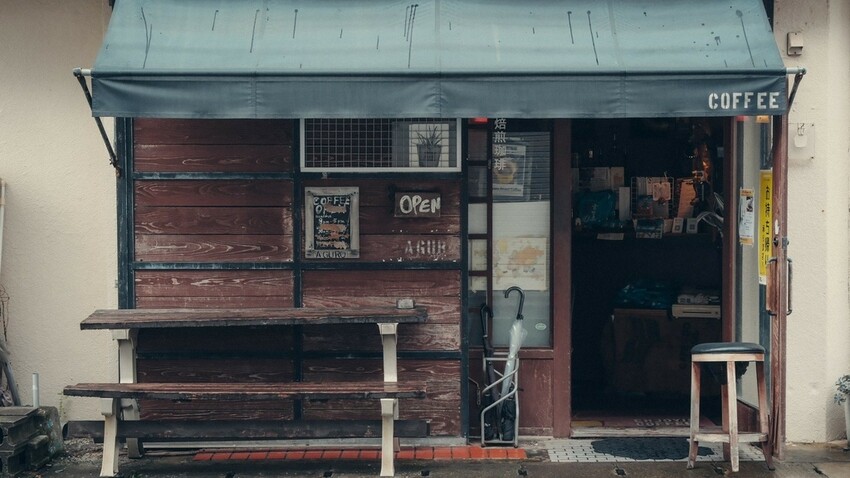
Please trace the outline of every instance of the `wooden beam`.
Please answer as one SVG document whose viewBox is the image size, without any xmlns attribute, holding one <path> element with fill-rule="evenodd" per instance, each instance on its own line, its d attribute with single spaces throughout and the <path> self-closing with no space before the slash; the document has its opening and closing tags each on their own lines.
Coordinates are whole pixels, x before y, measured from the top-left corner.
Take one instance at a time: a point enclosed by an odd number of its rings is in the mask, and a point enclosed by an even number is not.
<svg viewBox="0 0 850 478">
<path fill-rule="evenodd" d="M 85 383 L 66 386 L 63 393 L 70 396 L 167 400 L 180 401 L 205 400 L 231 400 L 236 401 L 259 400 L 300 399 L 310 400 L 343 399 L 418 398 L 425 398 L 425 382 L 410 382 L 394 383 L 357 381 L 355 382 L 333 382 L 321 383 L 297 382 L 229 383 Z"/>
<path fill-rule="evenodd" d="M 127 309 L 97 310 L 81 323 L 81 329 L 124 329 L 178 327 L 251 326 L 282 325 L 312 325 L 345 324 L 393 322 L 404 323 L 417 323 L 426 321 L 427 313 L 426 308 L 400 309 L 392 307 L 328 307 L 324 308 L 279 308 L 257 309 Z"/>
</svg>

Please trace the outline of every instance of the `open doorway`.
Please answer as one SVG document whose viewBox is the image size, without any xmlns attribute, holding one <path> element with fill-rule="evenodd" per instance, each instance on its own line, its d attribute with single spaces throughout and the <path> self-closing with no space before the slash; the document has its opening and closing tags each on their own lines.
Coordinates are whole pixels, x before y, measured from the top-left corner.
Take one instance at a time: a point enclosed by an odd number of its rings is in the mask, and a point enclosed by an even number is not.
<svg viewBox="0 0 850 478">
<path fill-rule="evenodd" d="M 727 142 L 724 118 L 649 118 L 645 119 L 579 120 L 572 121 L 573 232 L 571 252 L 572 282 L 572 436 L 634 435 L 687 435 L 690 389 L 690 348 L 697 343 L 719 341 L 722 337 L 723 263 L 723 251 L 724 169 Z M 703 419 L 719 423 L 720 405 L 702 407 L 710 414 Z M 706 373 L 708 397 L 719 396 L 719 388 Z"/>
</svg>

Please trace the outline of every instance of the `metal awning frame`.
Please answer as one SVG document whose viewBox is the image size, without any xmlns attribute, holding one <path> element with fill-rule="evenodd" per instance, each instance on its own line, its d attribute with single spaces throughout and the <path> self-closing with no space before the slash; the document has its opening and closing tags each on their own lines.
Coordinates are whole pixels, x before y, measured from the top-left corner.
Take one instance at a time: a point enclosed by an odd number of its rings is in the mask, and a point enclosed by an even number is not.
<svg viewBox="0 0 850 478">
<path fill-rule="evenodd" d="M 96 116 L 93 116 L 103 141 L 107 149 L 110 165 L 114 168 L 117 177 L 121 177 L 121 169 L 118 163 L 118 159 L 111 142 L 106 132 L 100 117 Z M 78 80 L 91 110 L 92 107 L 92 97 L 87 83 L 85 77 L 91 77 L 91 70 L 84 70 L 80 68 L 75 68 L 73 72 L 74 75 Z"/>
<path fill-rule="evenodd" d="M 109 163 L 115 170 L 116 176 L 120 177 L 122 173 L 115 151 L 99 116 L 93 116 L 109 156 Z M 794 80 L 792 88 L 788 98 L 787 108 L 790 110 L 803 77 L 807 71 L 805 67 L 789 67 L 784 70 L 784 75 L 794 75 Z M 86 80 L 92 76 L 92 69 L 74 68 L 73 73 L 80 84 L 90 108 L 92 110 L 92 96 Z M 728 70 L 721 71 L 701 72 L 692 71 L 686 72 L 669 72 L 669 74 L 696 76 L 710 74 L 724 74 L 735 73 Z M 203 76 L 208 73 L 194 71 L 192 72 L 174 72 L 174 76 Z M 643 74 L 659 75 L 659 72 L 647 72 L 636 71 L 632 72 L 623 72 L 621 73 L 636 76 Z M 163 75 L 163 71 L 149 74 Z M 215 75 L 222 76 L 228 76 L 219 72 Z M 574 76 L 588 76 L 578 73 Z M 261 73 L 256 76 L 263 76 Z M 529 76 L 537 76 L 535 75 L 529 74 Z M 234 76 L 238 75 L 234 72 Z"/>
</svg>

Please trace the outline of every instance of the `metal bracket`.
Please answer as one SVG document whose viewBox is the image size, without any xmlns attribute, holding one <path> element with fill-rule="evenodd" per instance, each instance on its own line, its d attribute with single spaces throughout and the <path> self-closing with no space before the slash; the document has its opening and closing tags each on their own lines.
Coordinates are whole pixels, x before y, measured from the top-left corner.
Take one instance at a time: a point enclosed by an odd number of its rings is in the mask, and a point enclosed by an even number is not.
<svg viewBox="0 0 850 478">
<path fill-rule="evenodd" d="M 117 177 L 121 177 L 122 172 L 118 164 L 117 156 L 107 135 L 101 119 L 95 115 L 94 118 L 101 136 L 109 154 L 109 160 L 110 164 L 115 170 Z M 77 78 L 80 84 L 90 108 L 92 108 L 92 97 L 85 79 L 85 76 L 90 76 L 90 70 L 83 71 L 80 67 L 73 70 L 73 75 Z"/>
</svg>

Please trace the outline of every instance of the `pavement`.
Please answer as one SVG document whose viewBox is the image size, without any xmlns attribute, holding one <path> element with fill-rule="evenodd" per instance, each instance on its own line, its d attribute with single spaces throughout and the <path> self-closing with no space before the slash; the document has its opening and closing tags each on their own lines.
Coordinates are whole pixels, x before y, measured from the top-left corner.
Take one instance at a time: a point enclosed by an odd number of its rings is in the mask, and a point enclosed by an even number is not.
<svg viewBox="0 0 850 478">
<path fill-rule="evenodd" d="M 850 478 L 850 451 L 845 451 L 846 441 L 815 444 L 787 444 L 784 460 L 774 460 L 775 470 L 769 470 L 763 461 L 752 459 L 742 460 L 739 472 L 733 473 L 728 462 L 713 458 L 697 462 L 694 469 L 688 471 L 684 460 L 616 459 L 592 462 L 553 462 L 553 450 L 563 446 L 564 440 L 533 439 L 520 441 L 520 448 L 525 451 L 525 458 L 479 459 L 396 459 L 396 477 L 553 477 L 601 478 L 624 477 L 659 478 L 666 477 L 705 478 L 723 476 L 736 476 L 744 478 Z M 379 475 L 379 460 L 323 459 L 295 460 L 251 459 L 234 459 L 214 460 L 196 450 L 152 450 L 141 459 L 129 459 L 122 454 L 120 461 L 121 476 L 126 478 L 198 478 L 317 477 L 325 478 L 374 477 Z M 65 451 L 39 470 L 20 474 L 18 478 L 87 478 L 99 476 L 101 447 L 84 438 L 65 441 Z M 232 453 L 233 457 L 251 455 L 247 453 Z M 592 438 L 580 441 L 590 443 Z"/>
</svg>

